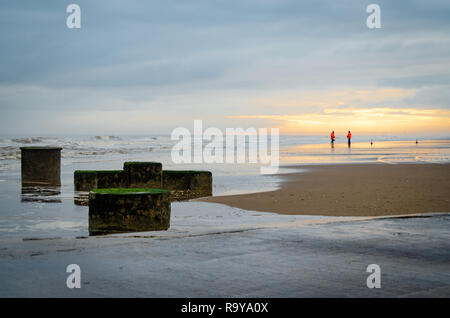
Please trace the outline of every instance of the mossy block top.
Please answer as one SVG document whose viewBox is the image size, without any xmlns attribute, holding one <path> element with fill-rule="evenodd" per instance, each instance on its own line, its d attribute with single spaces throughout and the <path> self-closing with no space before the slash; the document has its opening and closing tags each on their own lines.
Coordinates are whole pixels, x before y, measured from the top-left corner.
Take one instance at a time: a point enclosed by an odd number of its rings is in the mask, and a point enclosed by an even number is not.
<svg viewBox="0 0 450 318">
<path fill-rule="evenodd" d="M 143 165 L 155 165 L 162 166 L 162 163 L 158 162 L 125 162 L 124 165 L 124 167 L 128 166 Z"/>
<path fill-rule="evenodd" d="M 98 172 L 94 170 L 76 170 L 75 169 L 74 174 L 95 174 Z"/>
<path fill-rule="evenodd" d="M 123 173 L 123 170 L 100 170 L 96 172 L 99 174 L 110 174 Z"/>
<path fill-rule="evenodd" d="M 211 172 L 210 171 L 194 170 L 163 170 L 163 175 L 164 173 L 171 174 L 191 174 L 202 173 L 206 173 L 211 174 Z"/>
<path fill-rule="evenodd" d="M 27 146 L 25 147 L 20 147 L 21 150 L 59 150 L 63 149 L 61 147 L 49 146 Z"/>
<path fill-rule="evenodd" d="M 73 172 L 76 174 L 99 174 L 104 173 L 102 174 L 116 173 L 120 173 L 124 171 L 122 170 L 77 170 Z"/>
<path fill-rule="evenodd" d="M 98 194 L 124 195 L 143 194 L 147 193 L 152 194 L 168 194 L 172 193 L 168 190 L 163 189 L 145 188 L 111 188 L 107 189 L 96 189 L 91 191 Z"/>
</svg>

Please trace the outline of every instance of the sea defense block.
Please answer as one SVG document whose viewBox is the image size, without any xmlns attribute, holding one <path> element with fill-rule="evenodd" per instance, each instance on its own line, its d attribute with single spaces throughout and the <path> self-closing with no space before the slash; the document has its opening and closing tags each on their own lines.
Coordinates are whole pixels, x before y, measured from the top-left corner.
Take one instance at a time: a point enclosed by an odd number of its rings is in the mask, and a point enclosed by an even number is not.
<svg viewBox="0 0 450 318">
<path fill-rule="evenodd" d="M 123 170 L 78 170 L 74 172 L 74 187 L 75 191 L 89 191 L 100 188 L 116 188 L 127 187 L 127 178 Z"/>
<path fill-rule="evenodd" d="M 128 184 L 126 175 L 124 171 L 122 170 L 100 170 L 102 171 L 97 171 L 97 189 L 112 188 L 119 188 L 128 187 Z"/>
<path fill-rule="evenodd" d="M 61 147 L 21 147 L 21 164 L 22 186 L 60 186 L 61 184 L 60 170 L 61 162 Z"/>
<path fill-rule="evenodd" d="M 124 166 L 124 170 L 78 170 L 74 172 L 74 187 L 75 191 L 90 191 L 95 189 L 106 188 L 162 188 L 162 164 L 155 162 L 125 162 Z"/>
<path fill-rule="evenodd" d="M 74 172 L 74 188 L 77 193 L 74 196 L 74 204 L 83 206 L 87 206 L 89 201 L 89 196 L 88 192 L 100 188 L 118 188 L 127 187 L 127 178 L 123 170 L 78 170 Z"/>
<path fill-rule="evenodd" d="M 74 187 L 75 191 L 89 191 L 97 188 L 97 171 L 80 170 L 76 170 L 74 173 Z"/>
<path fill-rule="evenodd" d="M 212 195 L 212 173 L 209 171 L 185 171 L 167 170 L 163 170 L 163 188 L 171 191 L 172 196 L 172 200 L 184 200 Z"/>
<path fill-rule="evenodd" d="M 115 189 L 100 189 L 94 190 L 89 193 L 89 229 L 90 235 L 98 235 L 129 232 L 136 232 L 162 230 L 167 230 L 170 226 L 170 214 L 171 210 L 170 197 L 170 191 L 161 189 L 135 188 L 119 188 Z"/>
<path fill-rule="evenodd" d="M 126 175 L 128 179 L 128 186 L 138 188 L 161 188 L 162 184 L 162 164 L 158 162 L 124 162 L 124 170 Z"/>
</svg>

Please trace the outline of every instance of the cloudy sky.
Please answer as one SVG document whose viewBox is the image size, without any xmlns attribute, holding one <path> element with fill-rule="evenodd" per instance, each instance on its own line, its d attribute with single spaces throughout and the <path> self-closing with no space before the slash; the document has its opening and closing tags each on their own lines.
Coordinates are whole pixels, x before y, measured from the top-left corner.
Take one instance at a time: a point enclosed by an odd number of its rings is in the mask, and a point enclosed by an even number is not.
<svg viewBox="0 0 450 318">
<path fill-rule="evenodd" d="M 325 0 L 311 1 L 289 0 L 149 0 L 113 0 L 0 1 L 0 134 L 165 134 L 180 126 L 192 129 L 194 119 L 203 119 L 204 126 L 227 127 L 280 127 L 281 134 L 327 134 L 331 128 L 340 132 L 349 129 L 361 134 L 421 134 L 450 136 L 450 1 L 446 0 L 383 0 Z M 68 29 L 66 25 L 66 6 L 76 2 L 81 8 L 81 29 Z M 372 2 L 381 6 L 381 29 L 368 29 L 366 8 Z"/>
</svg>

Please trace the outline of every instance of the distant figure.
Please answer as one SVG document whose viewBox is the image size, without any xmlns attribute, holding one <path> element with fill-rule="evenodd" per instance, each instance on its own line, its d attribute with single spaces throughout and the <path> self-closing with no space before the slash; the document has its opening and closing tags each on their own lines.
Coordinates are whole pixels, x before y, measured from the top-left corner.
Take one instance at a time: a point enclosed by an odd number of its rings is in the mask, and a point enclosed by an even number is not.
<svg viewBox="0 0 450 318">
<path fill-rule="evenodd" d="M 331 143 L 334 143 L 335 139 L 335 135 L 334 131 L 332 131 L 330 136 L 331 138 Z"/>
<path fill-rule="evenodd" d="M 417 138 L 415 143 L 418 144 L 418 140 Z"/>
<path fill-rule="evenodd" d="M 351 143 L 351 138 L 352 136 L 350 131 L 348 131 L 347 137 L 348 141 L 348 145 L 352 144 Z"/>
<path fill-rule="evenodd" d="M 371 138 L 371 142 L 370 143 L 372 147 L 373 144 L 373 140 Z"/>
</svg>

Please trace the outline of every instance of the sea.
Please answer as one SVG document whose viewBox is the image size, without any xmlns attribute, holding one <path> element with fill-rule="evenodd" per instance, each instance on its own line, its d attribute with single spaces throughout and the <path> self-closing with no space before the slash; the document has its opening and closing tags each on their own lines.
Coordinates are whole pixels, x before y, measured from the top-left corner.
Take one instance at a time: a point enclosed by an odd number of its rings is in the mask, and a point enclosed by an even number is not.
<svg viewBox="0 0 450 318">
<path fill-rule="evenodd" d="M 170 135 L 121 135 L 113 136 L 77 135 L 75 136 L 0 136 L 0 238 L 55 237 L 72 237 L 88 235 L 88 207 L 74 204 L 73 174 L 75 170 L 121 169 L 125 161 L 154 161 L 163 163 L 163 169 L 193 169 L 210 170 L 213 174 L 213 195 L 227 195 L 275 190 L 280 187 L 281 175 L 285 173 L 306 171 L 308 165 L 326 164 L 373 163 L 402 164 L 417 163 L 450 163 L 450 137 L 445 136 L 419 139 L 396 136 L 380 136 L 374 137 L 354 136 L 349 147 L 345 137 L 338 138 L 334 144 L 329 143 L 329 136 L 279 136 L 280 167 L 275 175 L 261 174 L 260 164 L 240 163 L 174 163 L 172 159 L 172 149 L 179 140 L 171 140 Z M 62 146 L 61 159 L 61 187 L 56 190 L 40 189 L 33 191 L 23 191 L 21 184 L 21 156 L 20 147 L 27 146 Z M 182 206 L 189 209 L 189 203 Z M 209 143 L 204 140 L 203 145 Z"/>
</svg>

